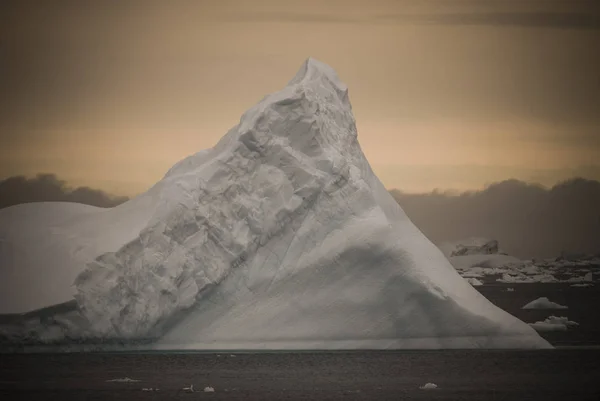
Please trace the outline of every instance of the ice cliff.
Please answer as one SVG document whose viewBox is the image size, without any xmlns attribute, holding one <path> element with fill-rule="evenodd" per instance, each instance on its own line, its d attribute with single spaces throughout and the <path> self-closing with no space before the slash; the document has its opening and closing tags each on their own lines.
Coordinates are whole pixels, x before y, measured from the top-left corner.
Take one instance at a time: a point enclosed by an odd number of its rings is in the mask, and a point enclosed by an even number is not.
<svg viewBox="0 0 600 401">
<path fill-rule="evenodd" d="M 14 287 L 13 296 L 2 294 L 3 313 L 22 312 L 74 299 L 78 313 L 86 322 L 85 335 L 118 339 L 154 338 L 153 348 L 205 348 L 272 349 L 496 347 L 535 348 L 550 347 L 531 327 L 491 304 L 459 276 L 442 252 L 416 228 L 374 174 L 360 148 L 347 89 L 331 67 L 309 58 L 284 89 L 268 96 L 244 114 L 239 123 L 212 148 L 195 154 L 174 165 L 164 178 L 144 194 L 112 209 L 85 208 L 74 204 L 31 204 L 0 210 L 0 227 L 9 222 L 14 229 L 0 229 L 0 260 L 5 288 Z M 47 287 L 39 277 L 60 277 Z"/>
</svg>

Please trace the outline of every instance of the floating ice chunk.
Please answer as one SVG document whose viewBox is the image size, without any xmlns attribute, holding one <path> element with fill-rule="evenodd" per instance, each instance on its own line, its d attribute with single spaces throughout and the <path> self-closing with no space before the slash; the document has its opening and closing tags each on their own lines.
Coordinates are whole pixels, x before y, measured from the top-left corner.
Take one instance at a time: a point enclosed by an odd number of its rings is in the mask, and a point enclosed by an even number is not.
<svg viewBox="0 0 600 401">
<path fill-rule="evenodd" d="M 466 278 L 466 281 L 473 286 L 482 286 L 483 284 L 483 282 L 476 278 Z"/>
<path fill-rule="evenodd" d="M 529 325 L 539 332 L 562 331 L 567 331 L 568 327 L 580 325 L 577 322 L 568 320 L 568 318 L 563 316 L 559 317 L 551 316 L 543 321 L 539 321 L 534 323 L 530 323 Z"/>
<path fill-rule="evenodd" d="M 204 392 L 215 392 L 215 389 L 212 387 L 208 386 L 204 388 Z"/>
<path fill-rule="evenodd" d="M 431 383 L 427 383 L 424 385 L 419 387 L 420 389 L 425 390 L 433 390 L 438 388 L 439 387 L 435 384 L 430 382 Z"/>
<path fill-rule="evenodd" d="M 509 292 L 514 292 L 515 290 L 514 288 L 510 287 L 506 288 L 506 291 Z"/>
<path fill-rule="evenodd" d="M 545 321 L 546 323 L 555 324 L 562 324 L 568 326 L 575 326 L 579 325 L 577 322 L 573 321 L 569 321 L 567 317 L 563 316 L 558 317 L 556 316 L 549 316 Z"/>
<path fill-rule="evenodd" d="M 595 284 L 587 283 L 578 283 L 574 284 L 571 284 L 570 287 L 591 287 Z"/>
<path fill-rule="evenodd" d="M 463 278 L 480 278 L 484 277 L 484 274 L 476 272 L 470 271 L 461 271 L 460 274 Z"/>
<path fill-rule="evenodd" d="M 537 331 L 540 332 L 566 331 L 567 331 L 567 327 L 565 325 L 559 324 L 554 324 L 548 323 L 541 321 L 540 321 L 533 323 L 529 323 L 529 325 Z"/>
<path fill-rule="evenodd" d="M 182 391 L 189 392 L 193 393 L 194 391 L 193 384 L 192 384 L 188 387 L 186 387 L 182 388 Z"/>
<path fill-rule="evenodd" d="M 118 378 L 114 379 L 106 380 L 106 382 L 140 382 L 140 380 L 132 379 L 128 377 L 123 377 L 125 378 Z"/>
<path fill-rule="evenodd" d="M 568 309 L 568 306 L 564 306 L 557 303 L 551 301 L 546 297 L 541 297 L 535 300 L 522 307 L 522 309 Z"/>
</svg>

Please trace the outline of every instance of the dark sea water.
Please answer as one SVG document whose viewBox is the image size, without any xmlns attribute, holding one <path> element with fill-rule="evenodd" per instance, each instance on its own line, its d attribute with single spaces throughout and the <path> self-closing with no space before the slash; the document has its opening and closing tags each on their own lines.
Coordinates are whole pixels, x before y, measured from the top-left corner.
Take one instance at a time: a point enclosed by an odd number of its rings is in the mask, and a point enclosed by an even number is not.
<svg viewBox="0 0 600 401">
<path fill-rule="evenodd" d="M 0 400 L 181 400 L 205 399 L 220 400 L 499 400 L 600 400 L 600 348 L 570 348 L 538 351 L 485 351 L 465 350 L 423 351 L 384 351 L 273 353 L 128 353 L 0 354 Z M 439 385 L 438 389 L 426 391 L 418 388 L 429 381 Z M 127 377 L 139 381 L 133 382 L 111 382 L 107 380 Z M 194 385 L 195 392 L 189 393 L 180 389 Z M 142 388 L 159 388 L 158 392 L 142 391 Z M 216 391 L 209 393 L 202 391 L 209 385 Z"/>
</svg>

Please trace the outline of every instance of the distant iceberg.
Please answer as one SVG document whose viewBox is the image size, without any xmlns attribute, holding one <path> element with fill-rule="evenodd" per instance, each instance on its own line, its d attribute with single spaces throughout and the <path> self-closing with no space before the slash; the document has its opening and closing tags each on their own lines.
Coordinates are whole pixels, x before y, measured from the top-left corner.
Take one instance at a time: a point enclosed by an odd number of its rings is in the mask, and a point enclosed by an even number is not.
<svg viewBox="0 0 600 401">
<path fill-rule="evenodd" d="M 239 122 L 211 149 L 200 151 L 178 163 L 146 193 L 109 210 L 67 203 L 27 204 L 0 210 L 1 313 L 24 313 L 64 302 L 73 308 L 11 329 L 11 339 L 19 338 L 19 328 L 33 338 L 53 326 L 52 337 L 117 339 L 125 341 L 148 340 L 151 348 L 236 349 L 428 348 L 549 348 L 549 344 L 525 323 L 494 306 L 459 276 L 442 252 L 417 229 L 374 174 L 359 145 L 347 88 L 329 66 L 310 58 L 284 89 L 268 96 L 245 113 Z"/>
</svg>

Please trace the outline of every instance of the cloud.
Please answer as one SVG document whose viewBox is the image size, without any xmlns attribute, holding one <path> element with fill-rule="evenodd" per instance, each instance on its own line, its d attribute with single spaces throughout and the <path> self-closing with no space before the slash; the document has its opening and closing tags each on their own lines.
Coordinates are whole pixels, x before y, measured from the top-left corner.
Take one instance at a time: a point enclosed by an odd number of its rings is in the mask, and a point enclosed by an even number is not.
<svg viewBox="0 0 600 401">
<path fill-rule="evenodd" d="M 357 16 L 339 14 L 337 15 L 321 13 L 278 12 L 276 13 L 235 13 L 222 15 L 222 19 L 226 21 L 243 22 L 274 22 L 348 24 L 382 25 L 389 24 L 463 26 L 485 26 L 508 27 L 541 28 L 598 30 L 600 26 L 600 14 L 576 12 L 464 12 L 442 13 L 395 13 Z"/>
<path fill-rule="evenodd" d="M 471 237 L 484 237 L 498 239 L 501 248 L 510 254 L 522 258 L 558 256 L 562 250 L 575 252 L 592 253 L 600 253 L 600 182 L 576 178 L 558 184 L 549 189 L 539 185 L 529 184 L 516 180 L 508 180 L 492 184 L 482 191 L 471 191 L 458 194 L 435 191 L 424 194 L 407 194 L 395 189 L 390 191 L 409 217 L 430 240 L 437 244 L 447 241 L 456 241 Z"/>
<path fill-rule="evenodd" d="M 101 207 L 112 207 L 124 202 L 129 199 L 126 197 L 116 197 L 99 190 L 86 187 L 71 188 L 67 186 L 66 182 L 57 178 L 55 174 L 39 174 L 33 178 L 27 178 L 23 176 L 14 176 L 0 181 L 0 208 L 4 208 L 13 205 L 32 202 L 59 201 L 68 202 L 76 202 Z"/>
</svg>

